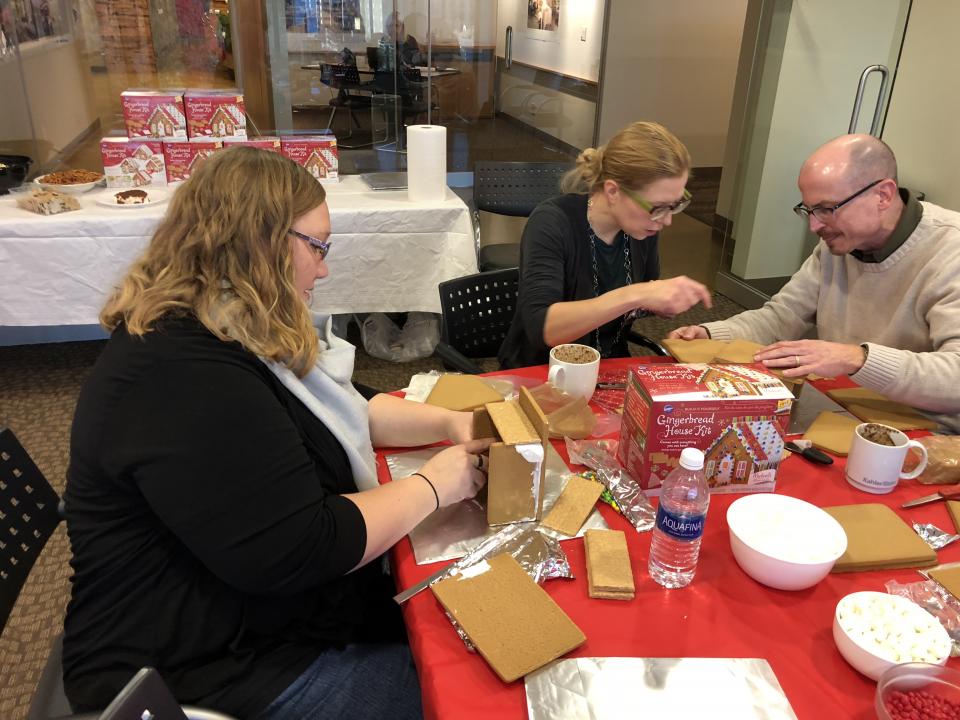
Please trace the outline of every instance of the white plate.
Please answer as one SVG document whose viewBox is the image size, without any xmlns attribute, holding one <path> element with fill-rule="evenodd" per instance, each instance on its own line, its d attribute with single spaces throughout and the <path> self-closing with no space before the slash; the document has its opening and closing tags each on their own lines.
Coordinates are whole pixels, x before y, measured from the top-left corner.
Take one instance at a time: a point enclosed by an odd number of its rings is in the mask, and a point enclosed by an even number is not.
<svg viewBox="0 0 960 720">
<path fill-rule="evenodd" d="M 46 183 L 42 181 L 46 175 L 35 178 L 34 183 L 46 190 L 61 192 L 67 194 L 81 194 L 87 192 L 103 180 L 102 176 L 99 180 L 87 183 L 69 184 L 62 184 Z"/>
<path fill-rule="evenodd" d="M 169 199 L 169 192 L 165 189 L 147 186 L 143 188 L 114 188 L 96 198 L 95 202 L 99 205 L 106 207 L 117 209 L 137 209 L 160 204 Z M 143 203 L 118 204 L 115 197 L 118 193 L 125 192 L 134 189 L 142 190 L 147 193 L 147 200 Z"/>
</svg>

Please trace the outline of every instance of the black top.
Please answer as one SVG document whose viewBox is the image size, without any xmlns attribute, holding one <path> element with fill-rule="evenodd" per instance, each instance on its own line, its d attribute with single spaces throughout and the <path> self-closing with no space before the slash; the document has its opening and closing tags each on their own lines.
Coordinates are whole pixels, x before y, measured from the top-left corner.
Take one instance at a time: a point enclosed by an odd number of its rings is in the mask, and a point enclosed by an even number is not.
<svg viewBox="0 0 960 720">
<path fill-rule="evenodd" d="M 587 195 L 567 194 L 544 201 L 532 213 L 525 227 L 521 241 L 520 280 L 516 314 L 498 356 L 503 369 L 547 363 L 549 349 L 542 338 L 547 309 L 554 303 L 589 299 L 595 297 L 593 261 L 590 253 L 591 234 L 587 219 Z M 631 282 L 644 282 L 659 279 L 658 236 L 638 240 L 629 236 L 632 275 Z M 622 265 L 622 243 L 618 241 L 597 253 L 599 295 L 618 286 L 605 286 L 609 282 L 613 282 L 617 264 Z M 601 342 L 610 343 L 622 321 L 617 317 L 601 329 Z M 610 354 L 608 344 L 604 344 L 604 356 L 627 356 L 626 341 L 622 337 Z M 592 331 L 574 342 L 596 347 L 596 334 Z"/>
<path fill-rule="evenodd" d="M 376 562 L 347 576 L 365 552 L 366 527 L 358 507 L 338 494 L 356 491 L 348 458 L 334 435 L 289 392 L 260 360 L 237 344 L 220 341 L 194 319 L 170 320 L 141 339 L 116 329 L 82 389 L 74 417 L 66 494 L 67 522 L 73 554 L 72 596 L 66 614 L 63 662 L 66 694 L 77 712 L 103 708 L 141 666 L 156 667 L 182 703 L 210 707 L 241 718 L 254 716 L 274 699 L 327 647 L 382 636 L 384 629 L 371 623 L 397 619 Z"/>
</svg>

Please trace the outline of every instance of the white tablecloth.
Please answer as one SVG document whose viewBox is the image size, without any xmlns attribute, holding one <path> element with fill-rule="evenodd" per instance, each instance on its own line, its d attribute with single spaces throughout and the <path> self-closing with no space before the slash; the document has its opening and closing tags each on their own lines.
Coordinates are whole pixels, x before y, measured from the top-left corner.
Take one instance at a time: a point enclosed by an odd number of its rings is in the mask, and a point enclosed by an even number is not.
<svg viewBox="0 0 960 720">
<path fill-rule="evenodd" d="M 409 203 L 405 191 L 371 191 L 357 176 L 345 176 L 339 184 L 326 184 L 334 242 L 327 260 L 331 275 L 316 284 L 312 306 L 332 313 L 425 311 L 440 312 L 438 282 L 478 271 L 469 210 L 451 190 L 441 203 Z M 168 203 L 134 209 L 102 207 L 94 201 L 112 191 L 98 190 L 79 196 L 82 210 L 45 217 L 17 208 L 13 196 L 0 196 L 0 326 L 86 325 L 95 323 L 105 298 L 143 247 L 166 210 Z"/>
</svg>

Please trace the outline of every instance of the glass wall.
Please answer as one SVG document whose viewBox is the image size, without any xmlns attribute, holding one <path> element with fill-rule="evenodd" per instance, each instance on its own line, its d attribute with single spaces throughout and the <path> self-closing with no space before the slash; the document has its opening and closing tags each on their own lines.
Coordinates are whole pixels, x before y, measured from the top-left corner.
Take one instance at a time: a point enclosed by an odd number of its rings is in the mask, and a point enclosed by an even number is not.
<svg viewBox="0 0 960 720">
<path fill-rule="evenodd" d="M 598 78 L 572 78 L 559 61 L 525 62 L 506 67 L 508 25 L 520 41 L 550 50 L 544 57 L 562 56 L 569 51 L 555 40 L 573 32 L 578 6 L 549 0 L 546 28 L 527 18 L 531 6 L 543 16 L 543 4 L 517 0 L 265 0 L 261 3 L 218 0 L 0 0 L 0 91 L 4 100 L 0 115 L 0 154 L 29 156 L 32 175 L 67 167 L 100 170 L 100 138 L 126 133 L 119 95 L 127 89 L 238 89 L 244 95 L 250 135 L 333 133 L 339 139 L 341 174 L 405 168 L 405 125 L 427 122 L 448 126 L 449 171 L 470 171 L 477 159 L 534 160 L 570 159 L 593 139 Z M 564 116 L 563 98 L 580 103 L 574 121 Z M 599 67 L 600 23 L 590 22 L 597 31 L 593 67 Z"/>
</svg>

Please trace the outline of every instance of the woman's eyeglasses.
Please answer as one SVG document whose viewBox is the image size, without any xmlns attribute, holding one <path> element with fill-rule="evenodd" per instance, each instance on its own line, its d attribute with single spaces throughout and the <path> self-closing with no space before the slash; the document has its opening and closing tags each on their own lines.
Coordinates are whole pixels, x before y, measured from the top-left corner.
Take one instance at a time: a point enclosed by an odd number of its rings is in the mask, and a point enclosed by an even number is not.
<svg viewBox="0 0 960 720">
<path fill-rule="evenodd" d="M 665 205 L 655 205 L 645 200 L 630 190 L 621 185 L 619 189 L 638 205 L 650 214 L 652 221 L 659 221 L 670 215 L 676 214 L 681 212 L 688 207 L 692 199 L 692 195 L 685 189 L 684 189 L 682 198 L 674 203 Z"/>
<path fill-rule="evenodd" d="M 305 241 L 311 248 L 318 259 L 324 260 L 330 250 L 331 240 L 321 240 L 317 238 L 298 231 L 291 228 L 288 232 Z"/>
</svg>

